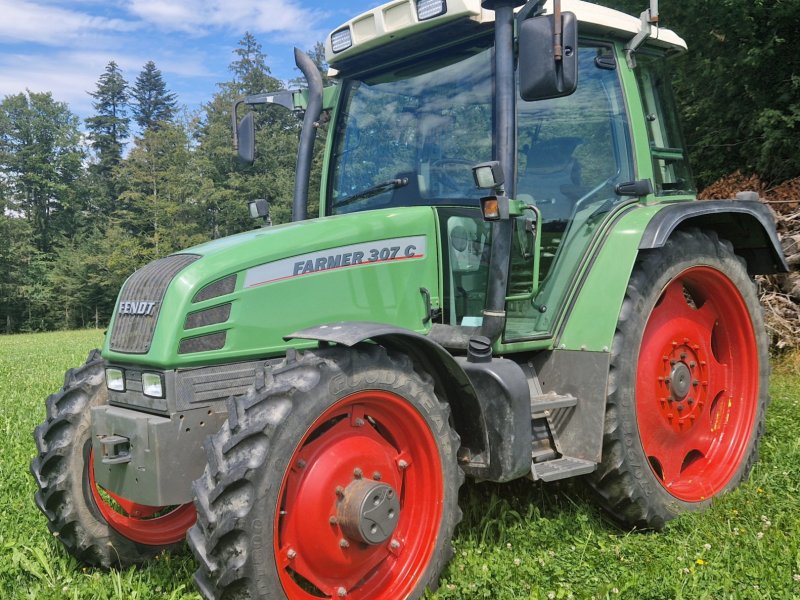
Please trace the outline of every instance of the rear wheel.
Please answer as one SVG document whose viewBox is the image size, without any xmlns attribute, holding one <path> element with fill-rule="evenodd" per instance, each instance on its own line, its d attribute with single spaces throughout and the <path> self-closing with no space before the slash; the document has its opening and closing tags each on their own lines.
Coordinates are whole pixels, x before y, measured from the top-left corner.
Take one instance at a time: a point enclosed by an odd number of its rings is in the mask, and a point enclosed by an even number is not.
<svg viewBox="0 0 800 600">
<path fill-rule="evenodd" d="M 201 565 L 195 580 L 204 597 L 289 598 L 293 599 L 341 598 L 388 600 L 420 597 L 427 587 L 435 587 L 439 573 L 451 555 L 450 538 L 460 515 L 456 499 L 463 475 L 456 463 L 458 439 L 448 424 L 448 407 L 437 400 L 428 377 L 415 373 L 408 357 L 388 354 L 382 347 L 367 346 L 353 349 L 329 349 L 288 356 L 286 364 L 275 369 L 245 396 L 231 400 L 228 422 L 207 443 L 209 463 L 203 477 L 194 483 L 199 522 L 189 533 L 189 542 Z"/>
<path fill-rule="evenodd" d="M 38 453 L 31 463 L 31 471 L 37 483 L 36 503 L 47 519 L 49 528 L 73 556 L 85 563 L 107 567 L 129 565 L 147 560 L 166 548 L 176 550 L 196 518 L 193 504 L 168 507 L 155 507 L 137 504 L 104 489 L 95 483 L 91 442 L 91 407 L 105 404 L 107 400 L 103 363 L 99 351 L 93 350 L 82 367 L 66 372 L 64 388 L 47 398 L 47 419 L 33 431 Z"/>
<path fill-rule="evenodd" d="M 677 231 L 664 247 L 644 254 L 631 277 L 617 327 L 612 355 L 602 463 L 591 481 L 610 513 L 628 526 L 658 528 L 681 511 L 704 508 L 713 497 L 738 485 L 747 475 L 756 458 L 767 402 L 768 355 L 761 311 L 753 283 L 741 258 L 736 256 L 729 241 L 719 240 L 714 232 Z"/>
</svg>

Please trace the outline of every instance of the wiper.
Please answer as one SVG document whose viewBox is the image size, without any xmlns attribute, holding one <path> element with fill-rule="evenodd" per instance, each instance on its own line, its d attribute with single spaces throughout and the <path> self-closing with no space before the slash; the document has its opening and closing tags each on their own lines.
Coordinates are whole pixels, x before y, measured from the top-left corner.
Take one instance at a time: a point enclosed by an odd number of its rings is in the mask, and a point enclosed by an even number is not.
<svg viewBox="0 0 800 600">
<path fill-rule="evenodd" d="M 401 178 L 391 179 L 374 185 L 353 195 L 347 197 L 338 202 L 334 202 L 334 207 L 339 207 L 348 205 L 356 201 L 374 196 L 389 189 L 403 187 L 409 183 L 409 178 Z"/>
</svg>

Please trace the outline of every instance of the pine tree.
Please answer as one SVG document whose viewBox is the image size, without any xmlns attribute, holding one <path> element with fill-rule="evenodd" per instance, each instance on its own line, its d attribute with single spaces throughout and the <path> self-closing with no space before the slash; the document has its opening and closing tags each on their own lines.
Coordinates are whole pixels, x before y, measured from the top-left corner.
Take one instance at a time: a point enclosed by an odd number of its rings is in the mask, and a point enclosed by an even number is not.
<svg viewBox="0 0 800 600">
<path fill-rule="evenodd" d="M 233 51 L 239 58 L 229 65 L 230 71 L 234 74 L 233 91 L 238 94 L 248 95 L 283 89 L 282 82 L 271 76 L 271 72 L 266 63 L 266 56 L 263 52 L 261 45 L 251 33 L 247 32 L 239 42 L 239 47 Z"/>
<path fill-rule="evenodd" d="M 97 169 L 101 178 L 108 184 L 110 194 L 114 195 L 114 187 L 112 179 L 112 171 L 120 162 L 125 141 L 128 136 L 130 119 L 127 115 L 128 101 L 128 84 L 117 64 L 112 60 L 106 67 L 105 71 L 99 78 L 95 92 L 88 92 L 95 99 L 93 106 L 97 114 L 87 119 L 86 124 L 90 132 L 91 143 L 98 156 Z"/>
<path fill-rule="evenodd" d="M 159 128 L 161 124 L 172 122 L 177 106 L 176 94 L 168 92 L 162 74 L 153 61 L 147 61 L 137 78 L 131 94 L 133 100 L 131 108 L 132 114 L 142 133 Z"/>
</svg>

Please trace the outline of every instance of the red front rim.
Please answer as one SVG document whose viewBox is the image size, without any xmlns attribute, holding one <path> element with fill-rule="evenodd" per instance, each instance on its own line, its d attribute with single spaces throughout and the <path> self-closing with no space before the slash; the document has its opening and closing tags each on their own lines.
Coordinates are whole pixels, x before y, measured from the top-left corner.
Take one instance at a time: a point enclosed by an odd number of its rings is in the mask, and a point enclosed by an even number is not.
<svg viewBox="0 0 800 600">
<path fill-rule="evenodd" d="M 709 498 L 721 491 L 737 472 L 745 456 L 751 437 L 758 405 L 759 383 L 759 356 L 749 311 L 743 297 L 730 279 L 718 270 L 703 265 L 686 270 L 668 284 L 648 319 L 641 345 L 637 370 L 636 399 L 637 422 L 642 445 L 652 470 L 667 491 L 683 501 L 698 502 Z"/>
<path fill-rule="evenodd" d="M 377 599 L 393 600 L 406 597 L 415 587 L 431 559 L 436 543 L 443 510 L 443 488 L 442 465 L 437 444 L 424 417 L 402 397 L 386 391 L 363 391 L 340 400 L 315 420 L 294 452 L 282 482 L 274 530 L 275 557 L 281 584 L 288 597 L 295 599 L 332 598 Z M 342 507 L 359 485 L 379 485 L 392 490 L 399 502 L 395 527 L 385 540 L 369 544 L 351 534 L 344 525 Z"/>
<path fill-rule="evenodd" d="M 161 546 L 176 543 L 183 540 L 187 531 L 196 521 L 196 512 L 192 503 L 169 507 L 159 507 L 140 504 L 121 497 L 103 488 L 96 483 L 94 473 L 93 451 L 90 451 L 88 461 L 89 484 L 94 501 L 103 517 L 113 529 L 126 538 L 141 544 Z"/>
</svg>

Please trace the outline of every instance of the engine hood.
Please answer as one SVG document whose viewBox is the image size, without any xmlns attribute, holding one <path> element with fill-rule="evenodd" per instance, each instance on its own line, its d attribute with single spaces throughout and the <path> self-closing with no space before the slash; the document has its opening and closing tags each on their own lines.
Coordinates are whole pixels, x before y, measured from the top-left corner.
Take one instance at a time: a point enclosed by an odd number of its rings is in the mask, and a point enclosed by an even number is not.
<svg viewBox="0 0 800 600">
<path fill-rule="evenodd" d="M 288 345 L 282 337 L 306 327 L 341 321 L 377 321 L 424 333 L 427 308 L 420 287 L 429 290 L 433 307 L 440 306 L 440 284 L 436 214 L 430 206 L 372 211 L 310 220 L 255 230 L 199 245 L 143 267 L 127 280 L 119 295 L 102 354 L 109 361 L 173 368 L 270 357 L 282 354 Z"/>
</svg>

